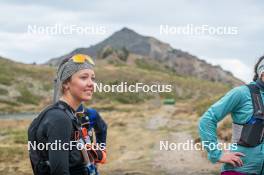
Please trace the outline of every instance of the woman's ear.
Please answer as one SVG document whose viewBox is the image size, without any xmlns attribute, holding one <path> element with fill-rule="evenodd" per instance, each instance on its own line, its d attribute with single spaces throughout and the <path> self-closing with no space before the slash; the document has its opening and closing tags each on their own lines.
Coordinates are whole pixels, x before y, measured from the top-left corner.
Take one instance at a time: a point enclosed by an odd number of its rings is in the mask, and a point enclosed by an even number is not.
<svg viewBox="0 0 264 175">
<path fill-rule="evenodd" d="M 61 90 L 62 88 L 62 93 L 66 90 L 70 89 L 70 85 L 69 84 L 71 80 L 71 77 L 70 77 L 63 82 L 61 88 L 62 86 Z"/>
<path fill-rule="evenodd" d="M 66 83 L 65 85 L 65 89 L 68 90 L 69 88 L 69 83 Z"/>
<path fill-rule="evenodd" d="M 61 86 L 63 86 L 63 91 L 70 89 L 69 88 L 68 82 L 66 83 L 65 83 Z"/>
</svg>

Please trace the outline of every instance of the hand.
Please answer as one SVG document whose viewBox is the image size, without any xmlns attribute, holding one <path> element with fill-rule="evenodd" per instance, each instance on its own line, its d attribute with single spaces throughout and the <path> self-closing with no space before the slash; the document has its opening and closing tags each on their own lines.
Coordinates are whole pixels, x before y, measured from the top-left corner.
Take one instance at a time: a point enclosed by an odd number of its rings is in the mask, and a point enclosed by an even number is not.
<svg viewBox="0 0 264 175">
<path fill-rule="evenodd" d="M 218 162 L 223 163 L 227 163 L 231 164 L 235 167 L 238 167 L 243 166 L 243 162 L 240 157 L 241 156 L 246 156 L 243 153 L 239 152 L 225 152 L 221 157 Z"/>
<path fill-rule="evenodd" d="M 106 150 L 102 150 L 98 148 L 94 148 L 92 145 L 86 144 L 87 152 L 89 156 L 91 162 L 100 163 L 102 164 L 106 163 Z"/>
</svg>

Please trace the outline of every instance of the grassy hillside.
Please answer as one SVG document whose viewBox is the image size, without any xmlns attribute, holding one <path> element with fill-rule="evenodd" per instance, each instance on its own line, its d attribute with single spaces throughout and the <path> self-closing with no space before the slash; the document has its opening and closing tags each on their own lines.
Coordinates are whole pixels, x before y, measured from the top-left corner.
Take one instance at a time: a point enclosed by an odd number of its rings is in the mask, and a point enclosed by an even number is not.
<svg viewBox="0 0 264 175">
<path fill-rule="evenodd" d="M 37 109 L 49 100 L 51 92 L 52 86 L 52 82 L 54 71 L 51 67 L 35 65 L 30 65 L 18 63 L 2 58 L 0 58 L 0 112 L 28 112 L 33 111 Z"/>
<path fill-rule="evenodd" d="M 165 98 L 173 98 L 177 101 L 195 101 L 200 111 L 207 100 L 213 99 L 217 96 L 219 96 L 226 92 L 230 87 L 227 85 L 208 81 L 186 76 L 178 76 L 173 71 L 161 66 L 156 62 L 150 62 L 140 59 L 135 59 L 135 56 L 130 56 L 127 61 L 133 60 L 131 64 L 117 59 L 112 59 L 98 60 L 96 69 L 95 70 L 97 81 L 103 84 L 114 85 L 114 84 L 118 85 L 122 82 L 126 82 L 129 84 L 134 84 L 138 82 L 150 85 L 155 84 L 172 85 L 172 92 L 168 93 L 147 93 L 143 92 L 137 93 L 116 93 L 108 92 L 102 93 L 96 92 L 94 95 L 93 104 L 99 106 L 105 104 L 114 105 L 115 103 L 134 104 L 140 104 L 152 99 L 157 99 L 161 100 Z M 55 73 L 55 68 L 50 66 L 40 65 L 32 65 L 17 63 L 0 57 L 0 112 L 30 112 L 39 111 L 44 106 L 51 102 L 52 94 L 53 80 Z"/>
</svg>

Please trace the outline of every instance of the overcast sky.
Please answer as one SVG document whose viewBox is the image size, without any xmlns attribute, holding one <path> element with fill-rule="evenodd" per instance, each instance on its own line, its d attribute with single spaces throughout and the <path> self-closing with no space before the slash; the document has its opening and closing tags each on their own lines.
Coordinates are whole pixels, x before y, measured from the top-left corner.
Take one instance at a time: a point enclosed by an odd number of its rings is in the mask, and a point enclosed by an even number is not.
<svg viewBox="0 0 264 175">
<path fill-rule="evenodd" d="M 232 1 L 188 0 L 135 0 L 131 1 L 125 0 L 99 0 L 93 1 L 83 0 L 65 1 L 59 0 L 55 1 L 48 0 L 36 2 L 36 0 L 3 0 L 0 2 L 1 10 L 0 21 L 1 25 L 0 32 L 0 55 L 7 58 L 26 63 L 31 63 L 33 62 L 42 63 L 50 59 L 67 53 L 79 47 L 88 47 L 101 41 L 106 38 L 114 32 L 124 27 L 130 28 L 141 34 L 151 36 L 169 44 L 173 47 L 190 53 L 213 64 L 219 64 L 225 69 L 231 71 L 234 75 L 247 82 L 250 81 L 253 75 L 253 67 L 256 61 L 264 52 L 264 37 L 263 33 L 264 29 L 264 3 L 260 1 L 245 0 L 241 1 L 236 0 Z M 192 29 L 204 26 L 215 29 L 222 28 L 233 30 L 233 33 L 228 32 L 224 34 L 220 33 L 214 34 L 206 32 L 193 34 L 181 32 L 176 33 L 174 29 L 187 28 L 191 26 Z M 73 30 L 71 34 L 63 33 L 51 33 L 47 27 L 53 27 L 57 25 L 65 28 L 69 27 L 76 28 L 88 29 L 86 33 L 79 33 Z M 161 32 L 161 26 L 166 26 L 170 29 L 169 33 Z M 34 34 L 30 29 L 35 28 L 39 31 Z"/>
</svg>

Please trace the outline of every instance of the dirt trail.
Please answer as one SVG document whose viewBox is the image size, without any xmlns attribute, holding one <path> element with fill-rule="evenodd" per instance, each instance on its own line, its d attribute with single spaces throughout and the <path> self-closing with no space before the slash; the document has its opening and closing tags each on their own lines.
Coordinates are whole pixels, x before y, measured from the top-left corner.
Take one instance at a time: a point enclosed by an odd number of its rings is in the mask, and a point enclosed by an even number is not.
<svg viewBox="0 0 264 175">
<path fill-rule="evenodd" d="M 176 106 L 170 105 L 164 105 L 159 107 L 143 106 L 138 107 L 137 110 L 129 111 L 129 109 L 123 110 L 126 112 L 120 112 L 105 113 L 104 116 L 108 116 L 111 115 L 111 119 L 106 117 L 108 123 L 110 124 L 109 135 L 110 140 L 108 145 L 110 149 L 109 152 L 110 152 L 108 164 L 102 167 L 102 175 L 106 174 L 129 175 L 133 174 L 142 175 L 154 174 L 175 175 L 186 175 L 193 174 L 204 175 L 219 174 L 220 164 L 214 165 L 207 160 L 205 154 L 200 151 L 190 150 L 186 151 L 182 150 L 174 150 L 168 151 L 164 150 L 160 150 L 160 141 L 168 141 L 168 143 L 186 143 L 187 140 L 191 141 L 193 133 L 197 132 L 197 116 L 188 110 L 186 105 L 178 104 Z"/>
<path fill-rule="evenodd" d="M 197 123 L 193 120 L 192 120 L 191 116 L 187 116 L 188 114 L 183 115 L 185 114 L 177 113 L 177 107 L 173 106 L 163 106 L 161 109 L 159 114 L 151 119 L 150 124 L 154 121 L 159 121 L 159 124 L 168 125 L 169 134 L 162 139 L 164 141 L 168 141 L 168 143 L 172 145 L 172 150 L 165 150 L 164 146 L 162 151 L 160 149 L 160 145 L 156 148 L 154 153 L 155 157 L 153 161 L 153 165 L 163 170 L 169 174 L 178 175 L 199 174 L 201 175 L 218 174 L 219 169 L 219 165 L 212 165 L 206 158 L 204 154 L 200 151 L 194 150 L 190 145 L 188 149 L 188 143 L 194 143 L 193 138 L 191 134 L 191 131 L 196 128 Z M 176 149 L 175 145 L 179 143 L 182 143 L 186 146 L 180 145 Z"/>
</svg>

